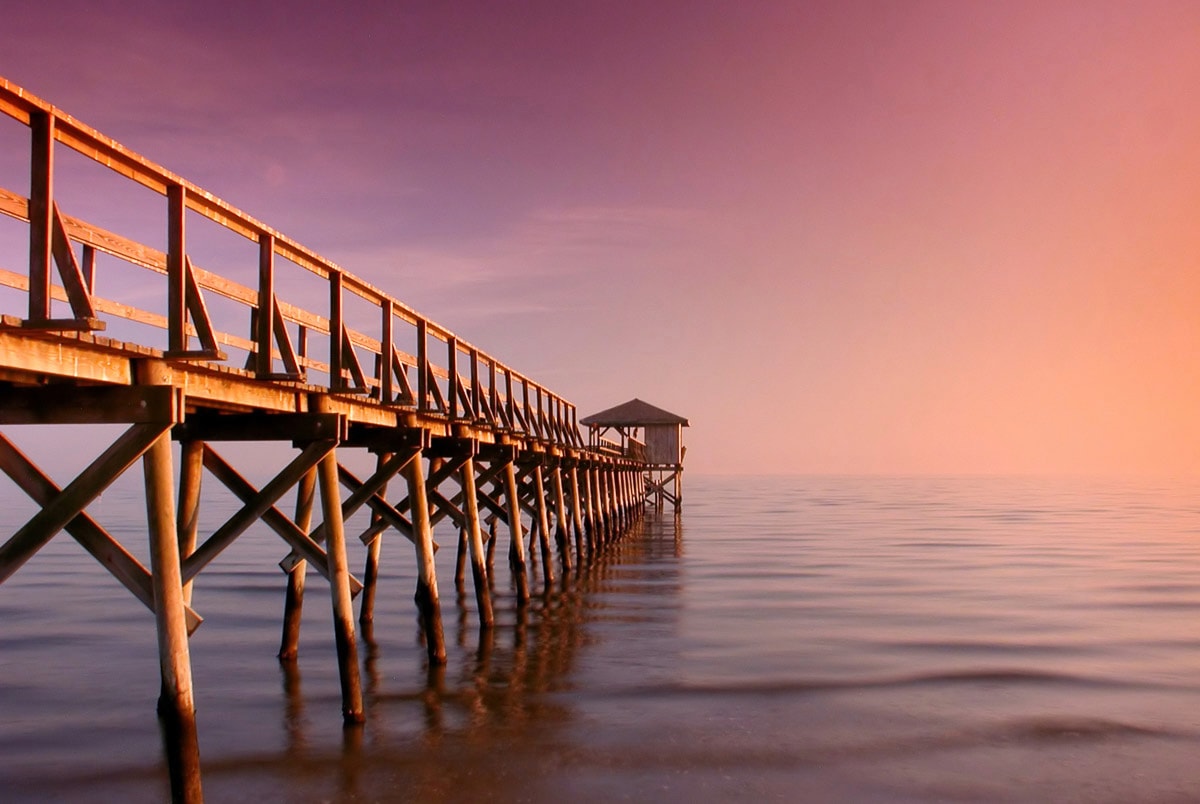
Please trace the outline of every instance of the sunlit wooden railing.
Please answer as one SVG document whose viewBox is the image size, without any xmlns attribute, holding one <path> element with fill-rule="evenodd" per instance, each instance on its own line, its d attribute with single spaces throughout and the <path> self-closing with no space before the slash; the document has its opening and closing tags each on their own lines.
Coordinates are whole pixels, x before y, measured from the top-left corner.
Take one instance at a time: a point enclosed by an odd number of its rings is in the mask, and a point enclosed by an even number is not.
<svg viewBox="0 0 1200 804">
<path fill-rule="evenodd" d="M 583 447 L 574 405 L 381 290 L 197 186 L 138 155 L 0 77 L 0 112 L 29 128 L 29 195 L 0 186 L 0 214 L 29 224 L 28 271 L 0 266 L 0 286 L 25 295 L 28 304 L 21 315 L 4 315 L 4 326 L 53 332 L 100 332 L 120 322 L 165 332 L 165 345 L 140 338 L 133 343 L 160 350 L 170 359 L 229 365 L 264 382 L 301 384 L 341 394 L 359 394 L 383 406 L 463 421 L 571 447 Z M 134 238 L 107 230 L 60 210 L 55 196 L 55 157 L 61 145 L 165 199 L 164 252 Z M 191 262 L 187 230 L 194 214 L 257 246 L 257 284 L 245 284 Z M 135 298 L 122 300 L 118 291 L 101 296 L 100 256 L 143 272 Z M 321 281 L 327 290 L 327 304 L 290 304 L 279 290 L 289 287 L 296 271 Z M 214 302 L 243 311 L 241 315 L 227 314 L 219 327 L 208 306 Z M 152 304 L 144 301 L 145 280 L 153 284 Z"/>
</svg>

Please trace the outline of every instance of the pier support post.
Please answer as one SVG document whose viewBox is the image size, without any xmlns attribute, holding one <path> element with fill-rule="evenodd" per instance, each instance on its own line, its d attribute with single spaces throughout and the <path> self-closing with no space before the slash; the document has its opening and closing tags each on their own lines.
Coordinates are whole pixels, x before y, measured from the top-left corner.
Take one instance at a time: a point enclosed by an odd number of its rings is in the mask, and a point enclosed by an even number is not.
<svg viewBox="0 0 1200 804">
<path fill-rule="evenodd" d="M 622 536 L 625 534 L 629 527 L 628 509 L 626 504 L 625 487 L 625 467 L 620 467 L 615 471 L 614 478 L 614 490 L 616 502 L 618 525 L 619 530 Z"/>
<path fill-rule="evenodd" d="M 622 474 L 623 502 L 628 523 L 632 525 L 635 518 L 635 513 L 633 505 L 633 499 L 630 472 L 629 467 L 626 467 Z"/>
<path fill-rule="evenodd" d="M 600 524 L 601 546 L 606 547 L 611 540 L 612 534 L 611 502 L 609 492 L 609 467 L 603 464 L 597 471 L 598 498 L 600 506 Z"/>
<path fill-rule="evenodd" d="M 469 457 L 460 468 L 460 477 L 463 494 L 463 509 L 465 516 L 465 531 L 470 553 L 476 602 L 481 627 L 490 628 L 494 623 L 494 618 L 487 574 L 479 514 L 474 460 Z"/>
<path fill-rule="evenodd" d="M 364 720 L 360 674 L 357 659 L 357 651 L 345 540 L 345 534 L 340 497 L 337 459 L 335 448 L 325 456 L 318 465 L 322 511 L 324 519 L 329 578 L 332 598 L 334 627 L 342 695 L 342 710 L 344 722 L 348 725 L 360 723 Z M 319 412 L 326 412 L 318 405 Z"/>
<path fill-rule="evenodd" d="M 638 517 L 638 511 L 636 505 L 633 469 L 627 468 L 625 474 L 626 505 L 631 524 L 637 521 Z"/>
<path fill-rule="evenodd" d="M 600 511 L 599 490 L 599 467 L 595 463 L 587 470 L 587 479 L 589 510 L 589 549 L 593 560 L 602 547 L 603 537 L 603 524 Z"/>
<path fill-rule="evenodd" d="M 606 545 L 611 545 L 617 538 L 618 532 L 613 501 L 613 466 L 609 464 L 603 468 L 601 476 L 602 484 L 602 500 L 604 508 L 605 532 Z"/>
<path fill-rule="evenodd" d="M 549 526 L 545 490 L 541 463 L 534 466 L 533 476 L 537 518 L 537 528 L 541 553 L 544 591 L 550 591 L 554 581 L 553 558 L 549 534 Z"/>
<path fill-rule="evenodd" d="M 161 678 L 161 692 L 157 709 L 164 722 L 171 777 L 173 800 L 185 802 L 201 802 L 203 798 L 200 777 L 199 748 L 196 727 L 193 688 L 185 610 L 185 602 L 174 499 L 171 438 L 169 431 L 161 434 L 143 456 L 151 567 Z M 138 367 L 139 379 L 143 384 L 169 384 L 169 378 L 160 363 L 148 361 Z"/>
<path fill-rule="evenodd" d="M 181 448 L 177 528 L 180 558 L 185 559 L 195 550 L 198 534 L 201 482 L 203 471 L 203 442 L 196 440 L 187 440 L 181 443 Z M 192 601 L 192 581 L 187 581 L 183 587 L 184 604 L 190 605 Z"/>
<path fill-rule="evenodd" d="M 600 525 L 598 515 L 598 501 L 596 491 L 596 466 L 592 464 L 585 470 L 584 483 L 585 500 L 587 507 L 587 542 L 590 560 L 594 559 L 598 551 L 600 535 L 599 531 Z"/>
<path fill-rule="evenodd" d="M 505 497 L 508 509 L 508 523 L 511 535 L 509 557 L 510 570 L 516 585 L 517 600 L 519 605 L 528 602 L 529 596 L 526 559 L 524 552 L 520 498 L 517 482 L 514 455 L 507 460 L 504 470 Z"/>
<path fill-rule="evenodd" d="M 377 586 L 383 537 L 377 533 L 367 546 L 367 554 L 364 567 L 363 588 L 361 594 L 359 622 L 365 624 L 373 621 L 373 612 Z M 394 455 L 390 452 L 381 452 L 377 457 L 376 468 L 378 472 Z M 373 525 L 380 522 L 382 518 L 378 512 L 373 512 L 371 519 Z M 387 483 L 381 487 L 379 493 L 382 496 L 386 494 Z"/>
<path fill-rule="evenodd" d="M 289 661 L 297 658 L 307 569 L 307 561 L 300 560 L 288 575 L 280 651 L 278 655 L 280 660 Z M 315 466 L 303 475 L 297 486 L 295 523 L 301 531 L 308 533 L 311 527 L 311 520 L 314 507 L 317 478 L 317 470 Z"/>
<path fill-rule="evenodd" d="M 432 530 L 422 459 L 418 456 L 407 464 L 404 471 L 408 486 L 412 528 L 416 548 L 417 564 L 417 585 L 415 599 L 425 637 L 428 657 L 431 665 L 438 666 L 445 664 L 446 656 L 434 561 Z"/>
<path fill-rule="evenodd" d="M 574 540 L 576 565 L 581 568 L 584 560 L 584 554 L 583 549 L 584 529 L 580 496 L 580 488 L 577 465 L 573 463 L 570 468 L 570 474 L 569 478 L 570 486 L 571 512 L 573 523 Z"/>
<path fill-rule="evenodd" d="M 560 464 L 556 463 L 551 470 L 552 488 L 554 494 L 555 512 L 555 541 L 560 554 L 560 567 L 564 576 L 569 575 L 572 567 L 571 556 L 568 541 L 568 530 L 569 524 L 567 520 L 565 498 L 562 477 L 562 469 Z"/>
</svg>

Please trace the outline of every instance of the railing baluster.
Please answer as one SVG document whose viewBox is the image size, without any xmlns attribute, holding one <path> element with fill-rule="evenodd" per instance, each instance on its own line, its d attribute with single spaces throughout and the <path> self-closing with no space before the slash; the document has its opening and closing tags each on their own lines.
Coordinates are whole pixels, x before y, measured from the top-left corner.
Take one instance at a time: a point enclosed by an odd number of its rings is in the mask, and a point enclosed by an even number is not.
<svg viewBox="0 0 1200 804">
<path fill-rule="evenodd" d="M 425 412 L 429 410 L 429 385 L 430 377 L 427 347 L 427 321 L 423 318 L 418 318 L 416 326 L 417 334 L 417 349 L 418 411 Z"/>
<path fill-rule="evenodd" d="M 458 388 L 459 382 L 457 363 L 458 352 L 457 341 L 454 336 L 448 336 L 447 343 L 448 394 L 448 414 L 451 420 L 458 418 L 459 406 Z"/>
<path fill-rule="evenodd" d="M 258 376 L 265 377 L 272 373 L 272 328 L 275 314 L 274 273 L 274 236 L 265 232 L 259 235 L 259 278 L 258 311 L 255 321 L 254 339 L 257 347 L 255 369 Z"/>
<path fill-rule="evenodd" d="M 381 350 L 379 360 L 380 401 L 384 404 L 391 404 L 395 398 L 394 389 L 393 359 L 394 355 L 393 334 L 393 324 L 394 308 L 391 300 L 386 298 L 381 301 L 382 320 L 381 325 Z"/>
<path fill-rule="evenodd" d="M 342 375 L 343 367 L 343 333 L 344 329 L 342 297 L 343 277 L 340 272 L 334 271 L 329 274 L 330 292 L 329 373 L 329 388 L 333 391 L 341 390 L 345 383 Z"/>
<path fill-rule="evenodd" d="M 168 288 L 167 308 L 168 320 L 168 352 L 185 352 L 187 338 L 185 324 L 186 319 L 185 232 L 186 206 L 187 195 L 184 186 L 173 184 L 167 187 L 168 219 L 167 284 Z"/>
<path fill-rule="evenodd" d="M 479 353 L 477 349 L 472 347 L 470 351 L 471 405 L 470 418 L 475 421 L 479 421 L 481 414 L 481 400 L 480 398 L 482 390 L 479 378 Z"/>
<path fill-rule="evenodd" d="M 30 115 L 31 145 L 30 193 L 28 211 L 30 223 L 29 260 L 29 306 L 28 317 L 30 321 L 44 321 L 50 318 L 51 306 L 51 282 L 54 144 L 55 119 L 49 112 L 36 112 Z"/>
</svg>

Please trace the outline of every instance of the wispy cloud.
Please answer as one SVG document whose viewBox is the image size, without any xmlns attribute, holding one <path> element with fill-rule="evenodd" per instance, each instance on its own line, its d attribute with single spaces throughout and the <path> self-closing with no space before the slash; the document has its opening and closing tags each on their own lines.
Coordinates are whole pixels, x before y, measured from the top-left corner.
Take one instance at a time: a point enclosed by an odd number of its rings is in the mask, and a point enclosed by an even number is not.
<svg viewBox="0 0 1200 804">
<path fill-rule="evenodd" d="M 699 212 L 665 207 L 576 205 L 534 210 L 501 235 L 457 246 L 369 244 L 343 251 L 336 257 L 346 268 L 419 308 L 453 309 L 454 316 L 478 321 L 563 307 L 564 298 L 578 291 L 582 282 L 631 272 L 679 239 L 703 219 Z"/>
</svg>

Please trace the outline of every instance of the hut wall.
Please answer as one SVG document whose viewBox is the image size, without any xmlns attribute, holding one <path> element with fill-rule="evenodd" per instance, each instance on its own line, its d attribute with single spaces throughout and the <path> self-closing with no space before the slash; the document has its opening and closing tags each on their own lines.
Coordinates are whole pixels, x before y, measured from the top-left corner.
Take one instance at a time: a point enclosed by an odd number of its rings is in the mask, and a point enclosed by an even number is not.
<svg viewBox="0 0 1200 804">
<path fill-rule="evenodd" d="M 677 424 L 668 425 L 649 425 L 645 427 L 647 462 L 654 464 L 681 464 L 681 425 Z"/>
</svg>

